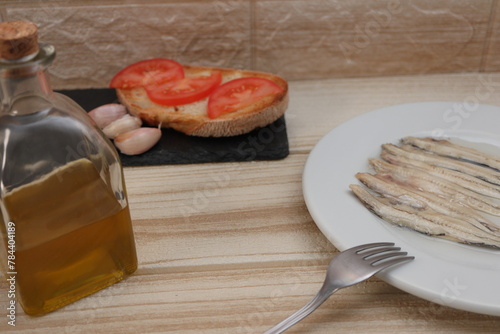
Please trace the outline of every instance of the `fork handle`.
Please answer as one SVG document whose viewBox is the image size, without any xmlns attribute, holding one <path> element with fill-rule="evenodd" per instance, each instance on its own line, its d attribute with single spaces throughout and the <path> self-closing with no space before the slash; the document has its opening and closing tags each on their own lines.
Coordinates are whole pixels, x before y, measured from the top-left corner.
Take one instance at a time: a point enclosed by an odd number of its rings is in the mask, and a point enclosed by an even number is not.
<svg viewBox="0 0 500 334">
<path fill-rule="evenodd" d="M 262 334 L 277 334 L 281 333 L 294 325 L 306 317 L 310 314 L 315 310 L 335 292 L 340 288 L 335 288 L 326 284 L 324 284 L 316 295 L 311 301 L 310 301 L 300 309 L 276 325 Z"/>
</svg>

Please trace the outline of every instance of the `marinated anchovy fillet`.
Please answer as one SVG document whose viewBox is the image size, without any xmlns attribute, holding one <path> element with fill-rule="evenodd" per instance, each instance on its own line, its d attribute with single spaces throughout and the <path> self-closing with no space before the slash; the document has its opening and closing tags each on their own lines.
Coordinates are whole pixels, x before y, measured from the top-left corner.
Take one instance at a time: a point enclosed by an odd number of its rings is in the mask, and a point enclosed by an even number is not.
<svg viewBox="0 0 500 334">
<path fill-rule="evenodd" d="M 400 140 L 404 144 L 408 144 L 436 154 L 449 157 L 473 162 L 485 165 L 497 170 L 500 170 L 500 158 L 495 157 L 478 151 L 472 148 L 467 147 L 452 143 L 447 140 L 441 140 L 430 138 L 425 138 L 407 137 Z"/>
<path fill-rule="evenodd" d="M 500 199 L 500 186 L 484 181 L 473 176 L 456 171 L 436 166 L 430 165 L 426 163 L 409 159 L 404 157 L 391 154 L 385 149 L 386 145 L 382 145 L 384 149 L 381 154 L 382 159 L 393 164 L 411 168 L 416 168 L 431 175 L 436 176 L 451 182 L 459 184 L 463 187 L 481 194 Z"/>
<path fill-rule="evenodd" d="M 469 224 L 460 219 L 441 214 L 426 208 L 419 210 L 409 206 L 370 194 L 367 190 L 358 185 L 350 185 L 351 189 L 354 193 L 367 208 L 383 219 L 391 223 L 396 225 L 410 228 L 421 233 L 454 241 L 466 244 L 479 245 L 500 248 L 500 240 L 499 238 L 475 228 L 471 228 Z"/>
<path fill-rule="evenodd" d="M 408 168 L 391 164 L 378 159 L 369 159 L 370 165 L 379 173 L 385 173 L 391 175 L 394 179 L 407 184 L 415 188 L 433 193 L 448 199 L 451 201 L 456 201 L 464 205 L 468 205 L 483 212 L 500 217 L 500 205 L 493 199 L 469 190 L 459 185 L 447 181 L 438 177 L 433 176 L 415 169 Z"/>
<path fill-rule="evenodd" d="M 446 140 L 427 138 L 406 137 L 401 140 L 401 145 L 386 144 L 382 145 L 381 159 L 369 158 L 369 163 L 376 173 L 357 173 L 356 177 L 363 185 L 350 185 L 351 190 L 366 207 L 383 219 L 393 224 L 406 227 L 425 234 L 470 245 L 491 247 L 500 249 L 500 225 L 483 215 L 488 214 L 500 217 L 500 158 L 486 154 L 474 149 L 452 143 Z"/>
<path fill-rule="evenodd" d="M 384 149 L 394 155 L 404 157 L 416 161 L 424 162 L 434 166 L 442 167 L 464 173 L 494 184 L 500 185 L 500 172 L 485 166 L 469 163 L 454 159 L 452 159 L 428 152 L 409 145 L 403 145 L 399 147 L 392 144 L 386 144 L 388 145 L 383 145 Z"/>
<path fill-rule="evenodd" d="M 440 213 L 464 220 L 470 223 L 474 227 L 487 232 L 498 232 L 499 228 L 493 223 L 468 206 L 462 205 L 458 205 L 434 194 L 424 192 L 397 182 L 391 182 L 394 180 L 386 175 L 374 175 L 367 173 L 357 173 L 356 176 L 366 187 L 378 193 L 383 197 L 392 198 L 401 203 L 405 204 L 418 210 L 424 209 L 427 207 Z"/>
</svg>

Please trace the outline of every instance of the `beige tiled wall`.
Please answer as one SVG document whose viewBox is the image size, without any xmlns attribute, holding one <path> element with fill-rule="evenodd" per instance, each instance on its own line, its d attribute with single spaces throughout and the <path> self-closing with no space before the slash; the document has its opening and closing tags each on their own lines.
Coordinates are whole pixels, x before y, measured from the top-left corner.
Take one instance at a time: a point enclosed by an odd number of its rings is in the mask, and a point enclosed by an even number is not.
<svg viewBox="0 0 500 334">
<path fill-rule="evenodd" d="M 432 73 L 492 71 L 500 71 L 500 7 L 495 0 L 236 0 L 193 0 L 189 1 L 171 0 L 64 0 L 7 0 L 0 3 L 9 19 L 28 19 L 39 25 L 41 40 L 55 45 L 59 55 L 51 70 L 54 87 L 104 87 L 119 69 L 135 61 L 152 57 L 163 57 L 175 59 L 183 63 L 251 69 L 274 72 L 290 80 L 361 76 L 406 75 Z"/>
<path fill-rule="evenodd" d="M 485 50 L 483 59 L 483 63 L 481 69 L 488 72 L 500 71 L 500 6 L 497 1 L 495 1 L 491 13 L 490 25 L 485 45 Z"/>
</svg>

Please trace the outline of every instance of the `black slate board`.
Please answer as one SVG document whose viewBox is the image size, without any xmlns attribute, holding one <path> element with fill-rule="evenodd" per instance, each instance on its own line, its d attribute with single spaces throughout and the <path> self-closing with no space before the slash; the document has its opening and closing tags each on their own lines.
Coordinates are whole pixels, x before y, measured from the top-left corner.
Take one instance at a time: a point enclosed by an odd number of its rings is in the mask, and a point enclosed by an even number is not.
<svg viewBox="0 0 500 334">
<path fill-rule="evenodd" d="M 181 164 L 217 162 L 227 162 L 261 160 L 276 160 L 285 158 L 289 153 L 288 140 L 284 116 L 271 124 L 243 135 L 219 138 L 209 138 L 189 136 L 171 129 L 162 129 L 163 133 L 159 142 L 150 150 L 140 155 L 130 156 L 119 153 L 123 166 L 133 166 Z M 87 111 L 91 110 L 101 105 L 109 103 L 118 103 L 114 89 L 83 89 L 79 90 L 62 90 L 58 91 L 74 100 Z"/>
</svg>

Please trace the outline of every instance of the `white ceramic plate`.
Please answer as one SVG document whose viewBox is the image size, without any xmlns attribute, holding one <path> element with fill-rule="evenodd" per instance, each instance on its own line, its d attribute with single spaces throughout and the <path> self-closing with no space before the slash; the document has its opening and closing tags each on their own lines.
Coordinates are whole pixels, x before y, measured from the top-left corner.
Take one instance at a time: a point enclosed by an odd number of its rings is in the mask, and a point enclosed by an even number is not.
<svg viewBox="0 0 500 334">
<path fill-rule="evenodd" d="M 500 107 L 454 102 L 428 102 L 393 106 L 369 112 L 348 121 L 334 129 L 318 142 L 308 158 L 303 175 L 303 191 L 307 206 L 314 220 L 324 235 L 340 250 L 370 242 L 392 241 L 416 257 L 414 261 L 391 269 L 377 276 L 401 290 L 442 305 L 478 313 L 500 316 L 500 251 L 464 245 L 427 236 L 386 223 L 365 208 L 350 191 L 349 184 L 358 183 L 355 172 L 370 171 L 367 158 L 379 156 L 381 143 L 396 143 L 405 136 L 445 136 L 476 143 L 481 148 L 500 153 Z"/>
</svg>

